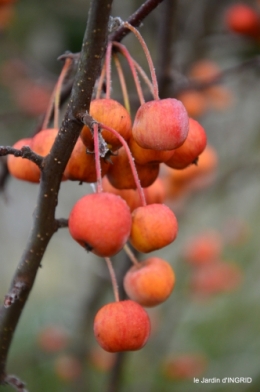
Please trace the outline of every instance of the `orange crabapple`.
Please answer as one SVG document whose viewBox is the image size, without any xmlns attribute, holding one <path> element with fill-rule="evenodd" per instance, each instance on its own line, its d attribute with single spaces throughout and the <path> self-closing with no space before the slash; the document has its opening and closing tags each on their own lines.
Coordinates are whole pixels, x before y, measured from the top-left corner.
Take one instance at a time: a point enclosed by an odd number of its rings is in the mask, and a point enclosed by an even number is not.
<svg viewBox="0 0 260 392">
<path fill-rule="evenodd" d="M 33 162 L 25 158 L 20 157 L 16 157 L 12 155 L 8 155 L 7 160 L 7 166 L 10 173 L 14 177 L 20 180 L 26 181 L 34 183 L 39 183 L 40 179 L 40 168 Z M 13 145 L 13 148 L 20 149 L 24 146 L 29 146 L 31 149 L 32 143 L 32 138 L 26 138 L 18 141 Z"/>
<path fill-rule="evenodd" d="M 170 296 L 175 284 L 175 274 L 170 264 L 161 258 L 155 257 L 151 257 L 143 261 L 137 263 L 129 269 L 124 277 L 124 288 L 129 298 L 137 302 L 141 305 L 146 307 L 150 307 L 158 305 L 166 300 Z"/>
<path fill-rule="evenodd" d="M 111 128 L 115 130 L 126 140 L 128 140 L 131 134 L 131 130 L 132 124 L 130 116 L 128 112 L 125 107 L 115 100 L 106 98 L 101 99 L 95 99 L 91 101 L 89 113 L 96 121 L 102 123 Z M 116 136 L 109 131 L 102 128 L 102 135 L 111 150 L 116 150 L 121 147 L 121 143 Z M 84 144 L 85 144 L 88 150 L 92 151 L 94 148 L 94 143 L 92 134 L 88 126 L 84 126 L 82 130 L 80 135 Z"/>
<path fill-rule="evenodd" d="M 136 208 L 132 213 L 132 225 L 130 237 L 130 241 L 133 247 L 140 252 L 146 253 L 165 247 L 174 241 L 177 235 L 178 229 L 178 224 L 175 215 L 167 205 L 154 203 Z"/>
</svg>

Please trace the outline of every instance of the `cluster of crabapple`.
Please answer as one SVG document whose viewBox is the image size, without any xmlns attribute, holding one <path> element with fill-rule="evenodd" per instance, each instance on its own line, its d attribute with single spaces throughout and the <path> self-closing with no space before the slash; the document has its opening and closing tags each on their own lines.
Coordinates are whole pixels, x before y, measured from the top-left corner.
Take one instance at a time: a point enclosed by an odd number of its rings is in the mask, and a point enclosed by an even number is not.
<svg viewBox="0 0 260 392">
<path fill-rule="evenodd" d="M 150 322 L 148 314 L 144 308 L 155 306 L 163 302 L 170 296 L 175 284 L 175 274 L 170 264 L 159 257 L 149 257 L 140 262 L 136 260 L 127 244 L 128 240 L 136 251 L 147 254 L 171 244 L 177 236 L 178 224 L 174 213 L 163 201 L 159 173 L 162 162 L 172 169 L 180 170 L 197 163 L 199 155 L 204 151 L 207 141 L 205 130 L 197 121 L 189 117 L 183 104 L 175 98 L 159 99 L 155 89 L 154 99 L 145 103 L 143 98 L 132 122 L 128 108 L 110 97 L 108 92 L 105 97 L 96 97 L 91 101 L 89 113 L 94 120 L 92 125 L 84 125 L 65 169 L 63 179 L 97 184 L 95 193 L 87 194 L 77 201 L 70 213 L 68 223 L 69 231 L 73 239 L 89 252 L 106 259 L 113 283 L 113 269 L 109 259 L 124 248 L 133 263 L 124 278 L 124 288 L 129 299 L 120 301 L 114 287 L 116 301 L 103 306 L 97 313 L 94 320 L 94 334 L 101 347 L 110 352 L 128 351 L 141 349 L 147 341 L 150 333 Z M 33 151 L 42 156 L 47 156 L 59 130 L 55 127 L 42 130 L 32 138 L 20 140 L 13 147 L 20 148 L 24 145 L 29 145 Z M 40 182 L 40 170 L 35 163 L 25 159 L 8 156 L 8 165 L 10 173 L 16 177 L 34 182 Z M 111 52 L 110 44 L 107 53 Z M 108 74 L 106 83 L 109 85 Z"/>
</svg>

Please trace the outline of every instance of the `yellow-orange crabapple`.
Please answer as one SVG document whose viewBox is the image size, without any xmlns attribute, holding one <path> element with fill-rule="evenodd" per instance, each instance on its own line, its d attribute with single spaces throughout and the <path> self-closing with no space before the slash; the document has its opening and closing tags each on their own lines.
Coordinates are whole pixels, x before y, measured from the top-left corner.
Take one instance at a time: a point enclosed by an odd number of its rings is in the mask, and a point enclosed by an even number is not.
<svg viewBox="0 0 260 392">
<path fill-rule="evenodd" d="M 158 257 L 151 257 L 134 265 L 127 271 L 123 282 L 126 293 L 131 299 L 146 307 L 150 307 L 158 305 L 166 300 L 170 296 L 175 284 L 175 274 L 170 264 L 164 260 Z"/>
<path fill-rule="evenodd" d="M 132 214 L 132 225 L 130 237 L 130 241 L 134 248 L 141 252 L 146 253 L 165 247 L 174 241 L 177 235 L 178 229 L 178 223 L 175 215 L 167 205 L 154 203 L 136 208 Z"/>
</svg>

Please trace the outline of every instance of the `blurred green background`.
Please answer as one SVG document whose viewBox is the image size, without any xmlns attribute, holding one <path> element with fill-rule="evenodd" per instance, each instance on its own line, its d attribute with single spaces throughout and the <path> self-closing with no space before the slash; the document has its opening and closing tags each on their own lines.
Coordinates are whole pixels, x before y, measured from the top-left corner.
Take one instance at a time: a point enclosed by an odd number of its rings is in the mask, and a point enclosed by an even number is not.
<svg viewBox="0 0 260 392">
<path fill-rule="evenodd" d="M 8 362 L 8 370 L 22 378 L 30 392 L 97 391 L 143 392 L 238 391 L 258 392 L 260 388 L 260 313 L 259 309 L 260 289 L 260 250 L 259 245 L 260 203 L 260 109 L 260 81 L 259 61 L 225 74 L 220 83 L 227 93 L 215 105 L 209 106 L 196 117 L 206 129 L 209 143 L 218 153 L 218 166 L 213 181 L 201 189 L 193 189 L 167 201 L 178 217 L 179 233 L 176 241 L 161 251 L 153 253 L 171 262 L 176 274 L 176 287 L 171 297 L 162 305 L 149 311 L 154 325 L 152 336 L 146 346 L 140 351 L 119 356 L 116 365 L 107 361 L 102 365 L 94 355 L 97 346 L 92 331 L 93 318 L 98 308 L 114 298 L 104 260 L 87 253 L 70 239 L 67 229 L 61 229 L 53 238 L 46 252 L 33 289 L 15 334 Z M 0 24 L 0 109 L 1 145 L 12 145 L 18 139 L 32 135 L 40 122 L 46 100 L 59 74 L 61 65 L 56 58 L 67 50 L 79 52 L 88 14 L 89 0 L 49 1 L 17 0 Z M 172 61 L 170 73 L 176 83 L 175 87 L 188 80 L 189 71 L 200 59 L 212 60 L 222 71 L 260 55 L 260 38 L 254 39 L 230 32 L 225 24 L 225 10 L 237 1 L 172 0 L 174 12 L 174 32 L 172 42 L 167 42 Z M 4 298 L 30 232 L 39 187 L 9 178 L 0 196 L 0 295 Z M 196 295 L 191 284 L 196 268 L 188 263 L 183 255 L 191 237 L 212 230 L 219 234 L 222 242 L 220 261 L 237 266 L 241 275 L 240 283 L 232 289 L 211 294 Z M 165 53 L 160 36 L 166 2 L 162 4 L 145 20 L 140 29 L 151 51 L 155 66 L 159 68 Z M 56 216 L 66 218 L 77 199 L 91 190 L 89 185 L 63 182 L 61 188 Z M 66 340 L 57 351 L 49 352 L 39 342 L 40 333 L 49 325 L 58 326 L 66 335 Z M 142 1 L 115 1 L 112 14 L 125 19 L 141 5 Z M 252 378 L 252 383 L 193 383 L 193 377 L 204 378 L 245 377 Z M 76 366 L 69 362 L 69 369 L 77 368 L 69 381 L 59 372 L 59 359 L 66 356 L 76 358 Z M 147 66 L 139 45 L 133 37 L 128 36 L 124 41 L 133 55 L 147 71 Z M 125 265 L 125 256 L 122 252 L 113 261 L 119 277 Z M 242 1 L 260 13 L 260 1 Z M 31 93 L 34 86 L 39 87 L 43 96 L 42 100 Z M 121 99 L 116 83 L 111 96 Z M 134 94 L 131 78 L 128 79 L 130 94 Z M 112 388 L 115 381 L 120 386 Z M 44 103 L 34 106 L 35 101 Z"/>
</svg>

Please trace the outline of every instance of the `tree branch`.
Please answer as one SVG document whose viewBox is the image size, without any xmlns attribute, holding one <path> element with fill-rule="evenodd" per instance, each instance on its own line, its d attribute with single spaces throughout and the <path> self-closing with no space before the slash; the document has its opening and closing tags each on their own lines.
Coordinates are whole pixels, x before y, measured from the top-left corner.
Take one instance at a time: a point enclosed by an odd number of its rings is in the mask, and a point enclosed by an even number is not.
<svg viewBox="0 0 260 392">
<path fill-rule="evenodd" d="M 157 72 L 158 82 L 160 94 L 160 98 L 168 97 L 172 95 L 173 71 L 173 47 L 176 37 L 177 27 L 177 8 L 178 4 L 177 0 L 165 0 L 161 8 L 161 12 L 158 23 L 158 35 L 157 52 L 158 56 L 157 63 Z"/>
<path fill-rule="evenodd" d="M 135 27 L 138 27 L 147 16 L 164 0 L 146 0 L 137 11 L 133 14 L 131 16 L 127 21 L 130 24 Z M 122 26 L 120 28 L 110 35 L 110 40 L 113 41 L 121 41 L 126 35 L 130 33 L 130 30 L 127 28 Z"/>
<path fill-rule="evenodd" d="M 25 158 L 33 162 L 38 166 L 41 168 L 42 163 L 44 158 L 33 151 L 31 149 L 29 146 L 24 146 L 20 149 L 16 149 L 12 147 L 8 146 L 0 146 L 0 156 L 10 155 L 9 154 L 16 156 L 14 157 L 20 157 Z"/>
<path fill-rule="evenodd" d="M 58 195 L 63 172 L 81 130 L 82 124 L 76 115 L 89 109 L 93 88 L 100 71 L 101 61 L 105 51 L 106 45 L 108 23 L 112 0 L 92 0 L 89 12 L 87 27 L 83 40 L 82 49 L 69 103 L 63 122 L 50 154 L 45 158 L 37 204 L 34 215 L 34 222 L 29 241 L 24 251 L 10 287 L 9 293 L 14 293 L 15 288 L 19 286 L 18 295 L 9 307 L 2 306 L 0 310 L 0 384 L 7 383 L 6 366 L 7 356 L 14 332 L 21 314 L 31 290 L 44 253 L 51 238 L 57 228 L 57 223 L 55 217 L 55 211 L 58 201 Z"/>
</svg>

